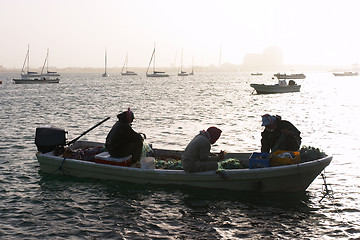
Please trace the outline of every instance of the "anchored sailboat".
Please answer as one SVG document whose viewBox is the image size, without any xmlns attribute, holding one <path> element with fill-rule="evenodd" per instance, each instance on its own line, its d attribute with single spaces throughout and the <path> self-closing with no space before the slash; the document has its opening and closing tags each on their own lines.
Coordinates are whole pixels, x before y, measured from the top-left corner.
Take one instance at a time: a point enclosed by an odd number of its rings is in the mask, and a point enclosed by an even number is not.
<svg viewBox="0 0 360 240">
<path fill-rule="evenodd" d="M 150 60 L 149 65 L 146 72 L 146 76 L 149 77 L 169 77 L 169 74 L 167 74 L 164 72 L 159 71 L 155 71 L 155 44 L 154 47 L 152 55 Z M 153 73 L 148 73 L 152 60 L 153 60 Z"/>
<path fill-rule="evenodd" d="M 30 59 L 29 57 L 30 53 L 29 49 L 29 45 L 28 44 L 28 48 L 24 63 L 21 72 L 21 78 L 19 79 L 13 79 L 14 83 L 17 84 L 24 84 L 45 83 L 59 83 L 59 79 L 58 76 L 61 76 L 55 72 L 51 72 L 47 71 L 47 73 L 43 73 L 43 72 L 45 65 L 48 61 L 48 50 L 47 53 L 46 58 L 44 64 L 41 74 L 38 74 L 38 72 L 33 72 L 29 71 L 29 65 Z M 50 78 L 54 76 L 57 78 Z M 26 67 L 26 72 L 25 69 L 25 65 Z"/>
<path fill-rule="evenodd" d="M 47 79 L 53 77 L 58 77 L 61 75 L 59 74 L 58 73 L 53 71 L 49 71 L 49 59 L 48 61 L 49 53 L 49 49 L 47 49 L 47 53 L 41 72 L 41 78 L 43 79 Z M 45 66 L 46 64 L 46 72 L 44 72 Z"/>
<path fill-rule="evenodd" d="M 178 76 L 187 76 L 190 74 L 185 71 L 183 71 L 183 51 L 182 49 L 181 63 L 180 73 L 178 73 Z"/>
<path fill-rule="evenodd" d="M 127 70 L 128 66 L 128 55 L 127 53 L 126 58 L 124 64 L 121 71 L 121 75 L 136 75 L 138 74 L 132 71 L 129 71 Z M 126 71 L 124 73 L 124 67 Z"/>
<path fill-rule="evenodd" d="M 102 75 L 102 77 L 109 77 L 109 74 L 107 72 L 107 50 L 105 50 L 105 71 Z"/>
<path fill-rule="evenodd" d="M 192 69 L 190 73 L 188 74 L 190 75 L 194 75 L 194 70 L 193 72 L 194 66 L 194 59 L 192 56 Z"/>
</svg>

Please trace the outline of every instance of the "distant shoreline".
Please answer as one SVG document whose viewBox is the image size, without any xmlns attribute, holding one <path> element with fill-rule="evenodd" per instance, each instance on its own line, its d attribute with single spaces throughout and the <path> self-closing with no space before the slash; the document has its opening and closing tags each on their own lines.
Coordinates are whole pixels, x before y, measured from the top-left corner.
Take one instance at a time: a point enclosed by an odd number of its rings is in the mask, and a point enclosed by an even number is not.
<svg viewBox="0 0 360 240">
<path fill-rule="evenodd" d="M 278 73 L 276 72 L 288 73 L 292 72 L 296 73 L 301 72 L 333 72 L 356 71 L 360 71 L 360 67 L 357 63 L 349 66 L 318 65 L 282 65 L 277 67 L 255 66 L 251 66 L 237 65 L 229 63 L 223 63 L 220 69 L 218 66 L 211 65 L 209 66 L 194 66 L 193 70 L 196 74 L 196 72 L 259 72 L 271 72 Z M 60 68 L 50 67 L 51 71 L 55 71 L 61 73 L 103 73 L 105 68 L 81 67 L 70 67 Z M 180 70 L 176 67 L 157 67 L 157 70 L 164 71 L 171 73 L 176 73 Z M 20 73 L 22 68 L 5 68 L 0 65 L 0 72 L 7 72 Z M 142 67 L 128 67 L 133 71 L 139 73 L 145 73 L 148 68 Z M 107 68 L 107 73 L 121 73 L 122 68 L 118 67 L 111 68 Z M 33 68 L 30 70 L 34 71 L 41 72 L 41 68 Z M 184 69 L 184 71 L 191 72 L 191 68 L 187 69 Z"/>
</svg>

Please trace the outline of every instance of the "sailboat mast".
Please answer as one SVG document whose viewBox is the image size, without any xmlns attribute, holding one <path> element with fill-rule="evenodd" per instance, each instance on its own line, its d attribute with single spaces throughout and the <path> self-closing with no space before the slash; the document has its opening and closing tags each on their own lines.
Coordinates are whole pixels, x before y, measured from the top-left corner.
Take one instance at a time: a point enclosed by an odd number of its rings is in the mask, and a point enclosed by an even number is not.
<svg viewBox="0 0 360 240">
<path fill-rule="evenodd" d="M 49 53 L 49 49 L 47 49 L 47 58 L 46 56 L 47 61 L 47 74 L 49 72 L 48 69 L 49 70 L 48 66 L 49 68 L 49 58 L 48 57 Z"/>
<path fill-rule="evenodd" d="M 29 53 L 29 44 L 28 47 L 27 53 L 25 57 L 24 63 L 22 69 L 22 71 L 20 72 L 25 73 L 24 68 L 25 70 L 25 66 L 27 62 Z"/>
<path fill-rule="evenodd" d="M 155 47 L 154 45 L 154 49 L 149 63 L 146 73 L 147 74 L 151 64 L 153 58 L 155 53 Z"/>
<path fill-rule="evenodd" d="M 182 48 L 181 62 L 181 68 L 180 70 L 182 73 L 183 69 L 183 50 Z"/>
<path fill-rule="evenodd" d="M 48 59 L 49 49 L 47 49 L 47 54 L 42 68 L 41 73 L 42 75 L 45 67 L 45 64 L 47 64 L 47 71 L 48 69 Z"/>
<path fill-rule="evenodd" d="M 105 74 L 108 72 L 106 71 L 107 69 L 107 48 L 105 51 Z"/>
<path fill-rule="evenodd" d="M 27 59 L 27 73 L 29 73 L 29 44 L 28 46 Z"/>
<path fill-rule="evenodd" d="M 222 48 L 220 45 L 220 49 L 219 60 L 219 71 L 221 67 L 221 62 L 222 52 Z"/>
<path fill-rule="evenodd" d="M 123 74 L 124 67 L 126 71 L 124 72 L 129 72 L 127 71 L 128 67 L 128 53 L 127 53 L 123 66 L 121 71 Z"/>
<path fill-rule="evenodd" d="M 153 66 L 153 73 L 155 73 L 155 55 L 156 57 L 155 52 L 155 45 L 154 43 L 154 48 L 153 55 L 154 59 Z"/>
<path fill-rule="evenodd" d="M 126 68 L 125 69 L 127 73 L 128 70 L 128 54 L 127 52 L 125 63 Z"/>
</svg>

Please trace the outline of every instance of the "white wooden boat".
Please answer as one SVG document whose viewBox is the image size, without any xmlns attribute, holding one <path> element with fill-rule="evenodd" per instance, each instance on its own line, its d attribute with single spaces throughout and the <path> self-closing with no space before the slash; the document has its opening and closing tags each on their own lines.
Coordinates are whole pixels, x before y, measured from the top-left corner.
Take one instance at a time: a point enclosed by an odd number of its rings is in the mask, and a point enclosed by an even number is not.
<svg viewBox="0 0 360 240">
<path fill-rule="evenodd" d="M 137 74 L 137 73 L 132 71 L 128 71 L 128 55 L 127 53 L 126 58 L 124 62 L 124 64 L 121 71 L 121 75 L 130 76 L 138 75 Z M 124 70 L 125 68 L 125 72 Z"/>
<path fill-rule="evenodd" d="M 250 168 L 225 170 L 220 175 L 217 171 L 213 171 L 194 173 L 186 173 L 182 170 L 146 169 L 129 167 L 112 165 L 88 161 L 65 158 L 61 156 L 55 156 L 53 152 L 44 153 L 38 152 L 36 155 L 42 173 L 55 173 L 61 165 L 62 172 L 77 177 L 94 178 L 108 180 L 116 180 L 144 184 L 182 185 L 196 187 L 215 189 L 222 189 L 244 191 L 269 192 L 292 192 L 305 191 L 317 176 L 329 165 L 332 160 L 332 156 L 327 156 L 323 158 L 307 162 L 291 165 L 264 168 L 248 169 Z M 182 151 L 164 150 L 154 149 L 154 157 L 175 156 L 181 156 Z M 241 159 L 245 167 L 248 162 L 251 153 L 228 153 L 226 157 Z M 95 142 L 79 141 L 72 145 L 72 149 L 87 147 L 95 147 L 104 144 Z"/>
<path fill-rule="evenodd" d="M 300 92 L 301 85 L 288 85 L 282 86 L 278 84 L 273 85 L 257 84 L 250 84 L 251 87 L 259 94 L 268 94 L 281 93 L 296 92 Z"/>
<path fill-rule="evenodd" d="M 24 63 L 22 69 L 21 74 L 21 78 L 17 79 L 13 79 L 14 83 L 17 84 L 38 84 L 55 83 L 59 83 L 60 79 L 59 80 L 60 75 L 56 72 L 52 72 L 48 70 L 48 60 L 49 50 L 47 50 L 47 54 L 45 60 L 41 73 L 39 74 L 36 72 L 29 71 L 29 61 L 30 63 L 29 56 L 29 45 L 28 48 Z M 44 73 L 45 64 L 47 67 L 47 71 L 45 72 Z M 25 65 L 26 67 L 26 72 L 25 69 Z"/>
<path fill-rule="evenodd" d="M 160 71 L 156 71 L 155 68 L 155 45 L 153 51 L 147 70 L 146 73 L 147 78 L 148 77 L 169 77 L 169 74 L 164 73 L 166 72 Z M 153 62 L 153 73 L 149 73 L 149 69 L 152 62 Z"/>
</svg>

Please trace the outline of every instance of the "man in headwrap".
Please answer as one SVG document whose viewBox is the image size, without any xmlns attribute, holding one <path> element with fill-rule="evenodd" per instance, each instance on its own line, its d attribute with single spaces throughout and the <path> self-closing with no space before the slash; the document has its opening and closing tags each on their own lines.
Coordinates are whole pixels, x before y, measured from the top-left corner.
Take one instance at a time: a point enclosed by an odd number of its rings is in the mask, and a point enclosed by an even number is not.
<svg viewBox="0 0 360 240">
<path fill-rule="evenodd" d="M 209 127 L 206 131 L 202 131 L 192 139 L 192 140 L 187 146 L 182 156 L 182 166 L 185 172 L 189 173 L 194 172 L 198 172 L 209 171 L 218 169 L 218 161 L 224 159 L 225 154 L 222 150 L 218 156 L 210 157 L 211 144 L 213 144 L 218 140 L 220 136 L 222 131 L 215 127 Z"/>
<path fill-rule="evenodd" d="M 131 124 L 134 119 L 134 115 L 132 111 L 131 112 L 129 107 L 128 110 L 117 115 L 118 120 L 113 126 L 106 138 L 105 146 L 107 150 L 112 157 L 120 158 L 132 155 L 132 163 L 136 163 L 136 162 L 140 161 L 141 155 L 142 153 L 143 139 L 141 135 L 132 129 Z"/>
<path fill-rule="evenodd" d="M 263 132 L 261 133 L 262 137 L 261 142 L 261 152 L 269 153 L 269 151 L 274 152 L 277 150 L 294 151 L 298 151 L 300 147 L 301 143 L 300 131 L 291 123 L 285 120 L 281 120 L 281 117 L 277 115 L 273 116 L 268 114 L 262 115 L 262 124 L 265 128 Z"/>
</svg>

